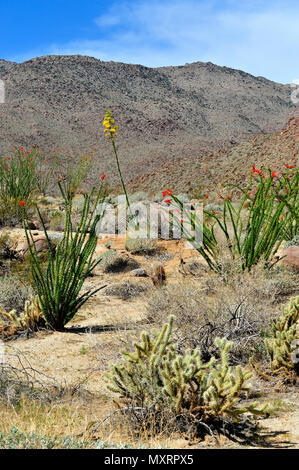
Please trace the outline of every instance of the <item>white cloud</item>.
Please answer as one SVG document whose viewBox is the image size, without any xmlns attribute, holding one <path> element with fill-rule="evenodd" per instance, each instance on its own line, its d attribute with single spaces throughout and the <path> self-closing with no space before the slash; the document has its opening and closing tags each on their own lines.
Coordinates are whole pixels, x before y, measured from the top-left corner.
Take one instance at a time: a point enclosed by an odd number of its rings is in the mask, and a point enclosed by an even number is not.
<svg viewBox="0 0 299 470">
<path fill-rule="evenodd" d="M 111 7 L 106 13 L 95 20 L 99 28 L 99 39 L 91 41 L 87 39 L 49 47 L 47 53 L 64 54 L 78 54 L 91 55 L 100 59 L 142 64 L 149 66 L 180 65 L 187 62 L 206 61 L 241 69 L 256 75 L 261 75 L 276 81 L 290 83 L 295 77 L 299 77 L 299 30 L 298 26 L 299 6 L 298 1 L 265 1 L 238 2 L 234 0 L 226 0 L 219 8 L 219 2 L 215 1 L 174 0 L 154 1 L 141 0 L 136 2 L 119 2 Z"/>
</svg>

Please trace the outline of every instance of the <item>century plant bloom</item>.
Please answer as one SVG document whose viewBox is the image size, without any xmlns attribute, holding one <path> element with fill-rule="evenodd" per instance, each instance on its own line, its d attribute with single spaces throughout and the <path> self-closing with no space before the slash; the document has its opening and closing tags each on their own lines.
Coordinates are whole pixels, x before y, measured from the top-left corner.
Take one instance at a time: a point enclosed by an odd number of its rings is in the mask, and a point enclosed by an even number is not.
<svg viewBox="0 0 299 470">
<path fill-rule="evenodd" d="M 117 132 L 118 126 L 116 126 L 111 111 L 107 108 L 103 124 L 104 128 L 105 127 L 104 131 L 106 136 L 111 139 L 112 146 L 116 161 L 117 168 L 118 172 L 126 199 L 127 208 L 129 209 L 130 213 L 130 219 L 133 221 L 134 217 L 131 210 L 130 203 L 127 192 L 125 184 L 123 178 L 120 166 L 119 161 L 117 150 L 115 143 L 115 136 L 117 136 Z"/>
<path fill-rule="evenodd" d="M 105 117 L 103 122 L 103 126 L 105 127 L 104 131 L 106 136 L 111 139 L 114 140 L 114 137 L 118 135 L 117 134 L 118 127 L 115 123 L 114 119 L 113 119 L 111 111 L 108 108 L 106 111 Z"/>
</svg>

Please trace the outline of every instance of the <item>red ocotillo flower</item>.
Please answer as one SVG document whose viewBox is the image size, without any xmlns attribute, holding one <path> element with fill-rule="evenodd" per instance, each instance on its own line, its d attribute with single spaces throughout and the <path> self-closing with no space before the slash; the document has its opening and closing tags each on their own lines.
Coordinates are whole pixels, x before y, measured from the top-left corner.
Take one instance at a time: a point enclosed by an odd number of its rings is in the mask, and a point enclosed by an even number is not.
<svg viewBox="0 0 299 470">
<path fill-rule="evenodd" d="M 170 189 L 168 190 L 162 191 L 162 195 L 163 197 L 168 196 L 172 196 L 172 189 Z"/>
<path fill-rule="evenodd" d="M 294 165 L 289 165 L 285 163 L 283 165 L 287 168 L 291 169 L 292 167 L 293 169 Z"/>
<path fill-rule="evenodd" d="M 260 175 L 262 174 L 261 170 L 256 169 L 254 164 L 253 166 L 252 164 L 252 173 L 251 171 L 252 174 L 256 173 Z"/>
</svg>

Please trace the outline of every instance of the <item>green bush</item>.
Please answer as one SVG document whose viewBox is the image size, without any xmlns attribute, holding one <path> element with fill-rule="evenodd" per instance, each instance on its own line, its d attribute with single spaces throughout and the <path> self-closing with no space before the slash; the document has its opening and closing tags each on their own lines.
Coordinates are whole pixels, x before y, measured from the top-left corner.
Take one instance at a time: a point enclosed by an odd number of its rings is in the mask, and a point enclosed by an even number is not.
<svg viewBox="0 0 299 470">
<path fill-rule="evenodd" d="M 6 433 L 0 432 L 0 449 L 73 449 L 79 449 L 89 447 L 94 447 L 94 445 L 91 441 L 85 440 L 80 440 L 67 436 L 62 437 L 41 435 L 34 433 L 25 433 L 15 427 Z"/>
<path fill-rule="evenodd" d="M 298 235 L 297 233 L 293 239 L 286 242 L 284 246 L 284 248 L 286 248 L 290 246 L 299 246 L 299 232 Z"/>
</svg>

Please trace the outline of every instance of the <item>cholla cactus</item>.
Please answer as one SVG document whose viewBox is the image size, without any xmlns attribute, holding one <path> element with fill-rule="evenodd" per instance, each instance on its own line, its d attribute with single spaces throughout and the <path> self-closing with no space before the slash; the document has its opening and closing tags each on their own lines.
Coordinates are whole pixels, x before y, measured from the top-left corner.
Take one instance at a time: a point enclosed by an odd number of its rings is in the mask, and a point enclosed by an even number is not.
<svg viewBox="0 0 299 470">
<path fill-rule="evenodd" d="M 295 370 L 299 376 L 299 370 L 298 363 L 295 363 L 292 356 L 299 341 L 299 296 L 298 296 L 291 299 L 289 305 L 283 308 L 283 315 L 277 319 L 272 321 L 271 326 L 270 336 L 265 339 L 265 346 L 268 353 L 270 355 L 271 367 L 273 371 L 277 371 L 283 369 L 288 371 Z"/>
<path fill-rule="evenodd" d="M 39 327 L 45 326 L 45 321 L 41 311 L 39 301 L 37 296 L 33 297 L 30 297 L 30 299 L 25 301 L 24 312 L 17 314 L 16 310 L 13 310 L 7 313 L 0 305 L 0 314 L 14 326 L 17 331 L 23 331 L 28 329 L 35 330 Z"/>
<path fill-rule="evenodd" d="M 144 331 L 141 335 L 141 344 L 135 344 L 136 351 L 132 353 L 121 351 L 126 362 L 122 365 L 113 365 L 110 373 L 107 374 L 108 380 L 108 389 L 119 394 L 125 403 L 132 407 L 139 407 L 145 410 L 168 411 L 174 416 L 184 415 L 191 422 L 193 421 L 211 423 L 228 415 L 238 421 L 238 416 L 245 413 L 258 414 L 264 414 L 268 405 L 258 408 L 256 403 L 242 407 L 237 405 L 241 393 L 249 391 L 245 384 L 252 374 L 245 371 L 239 366 L 235 369 L 229 366 L 229 350 L 233 344 L 224 339 L 216 338 L 215 343 L 221 352 L 219 361 L 214 357 L 207 363 L 202 363 L 199 349 L 188 350 L 183 354 L 177 353 L 176 346 L 171 340 L 174 317 L 170 316 L 169 324 L 165 324 L 159 334 L 154 333 L 154 340 Z"/>
</svg>

